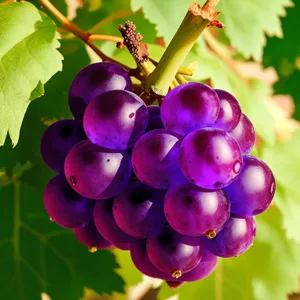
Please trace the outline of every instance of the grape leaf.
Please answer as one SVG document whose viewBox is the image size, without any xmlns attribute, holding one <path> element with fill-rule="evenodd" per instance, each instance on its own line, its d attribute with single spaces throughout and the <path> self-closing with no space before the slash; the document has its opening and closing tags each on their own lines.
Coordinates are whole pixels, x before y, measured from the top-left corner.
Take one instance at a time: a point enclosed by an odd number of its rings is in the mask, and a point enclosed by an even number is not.
<svg viewBox="0 0 300 300">
<path fill-rule="evenodd" d="M 45 186 L 54 173 L 48 169 L 42 161 L 39 149 L 40 140 L 43 132 L 47 127 L 46 123 L 51 123 L 54 119 L 71 118 L 71 114 L 68 106 L 68 90 L 75 75 L 90 62 L 84 46 L 82 42 L 77 40 L 62 41 L 61 51 L 64 56 L 64 71 L 56 74 L 45 86 L 45 96 L 41 99 L 32 103 L 26 113 L 18 145 L 12 150 L 8 139 L 0 151 L 0 164 L 2 168 L 0 174 L 1 197 L 0 226 L 0 280 L 6 283 L 0 293 L 0 299 L 25 299 L 31 300 L 40 299 L 41 292 L 46 292 L 55 300 L 69 300 L 79 299 L 83 294 L 84 286 L 92 289 L 100 294 L 118 292 L 123 292 L 124 282 L 116 272 L 118 265 L 113 254 L 108 251 L 99 251 L 94 254 L 89 253 L 86 248 L 77 241 L 70 230 L 64 230 L 48 220 L 43 204 L 42 195 Z M 20 178 L 12 185 L 7 185 L 17 174 Z M 16 243 L 20 253 L 18 260 L 14 253 Z M 15 277 L 19 269 L 22 281 Z M 22 289 L 24 293 L 24 298 L 19 297 Z M 20 235 L 15 234 L 17 227 Z M 14 244 L 10 241 L 14 235 Z"/>
<path fill-rule="evenodd" d="M 292 0 L 276 0 L 272 1 L 266 0 L 246 0 L 241 2 L 237 0 L 229 0 L 225 1 L 221 1 L 218 7 L 218 9 L 222 12 L 221 17 L 225 24 L 225 31 L 230 40 L 232 45 L 247 58 L 252 57 L 257 60 L 261 60 L 263 52 L 263 48 L 266 43 L 265 33 L 271 36 L 276 36 L 281 37 L 282 35 L 281 25 L 279 17 L 285 15 L 285 11 L 284 7 L 288 7 L 293 5 Z"/>
<path fill-rule="evenodd" d="M 31 3 L 14 3 L 10 5 L 0 7 L 0 38 L 1 42 L 0 57 L 0 137 L 0 145 L 3 145 L 8 131 L 13 144 L 16 145 L 18 141 L 20 128 L 27 108 L 33 98 L 41 95 L 42 90 L 40 85 L 48 81 L 54 74 L 62 68 L 62 57 L 56 49 L 60 46 L 57 40 L 56 27 L 52 20 L 39 12 Z"/>
<path fill-rule="evenodd" d="M 274 66 L 279 76 L 279 80 L 274 86 L 275 92 L 278 94 L 288 94 L 292 96 L 294 100 L 296 109 L 294 117 L 300 121 L 300 95 L 298 85 L 300 78 L 300 68 L 297 62 L 300 56 L 300 43 L 299 39 L 295 38 L 295 28 L 297 28 L 299 23 L 300 3 L 295 1 L 295 7 L 287 9 L 287 17 L 282 19 L 282 27 L 284 35 L 284 39 L 280 39 L 275 37 L 267 39 L 267 45 L 264 50 L 264 56 L 263 63 L 265 67 Z"/>
<path fill-rule="evenodd" d="M 237 258 L 229 259 L 219 259 L 218 267 L 212 275 L 203 281 L 192 283 L 185 283 L 182 287 L 175 291 L 173 291 L 164 284 L 159 293 L 160 299 L 164 299 L 178 293 L 179 299 L 198 299 L 202 297 L 207 300 L 220 299 L 263 300 L 269 299 L 276 300 L 285 300 L 287 293 L 297 290 L 298 284 L 298 277 L 300 273 L 300 256 L 299 258 L 300 245 L 294 243 L 286 238 L 284 232 L 281 228 L 281 217 L 279 211 L 273 208 L 257 218 L 257 236 L 253 246 L 248 252 Z"/>
</svg>

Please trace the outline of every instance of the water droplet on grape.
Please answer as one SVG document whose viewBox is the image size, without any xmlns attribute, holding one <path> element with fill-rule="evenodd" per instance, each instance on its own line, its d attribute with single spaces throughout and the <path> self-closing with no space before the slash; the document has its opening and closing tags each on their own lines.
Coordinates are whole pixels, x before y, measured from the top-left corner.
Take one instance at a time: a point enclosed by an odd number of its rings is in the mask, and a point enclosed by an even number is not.
<svg viewBox="0 0 300 300">
<path fill-rule="evenodd" d="M 72 186 L 76 186 L 77 182 L 77 181 L 75 176 L 70 176 L 69 180 L 70 178 L 70 182 Z"/>
<path fill-rule="evenodd" d="M 130 113 L 129 116 L 129 118 L 133 118 L 135 114 L 136 113 Z"/>
<path fill-rule="evenodd" d="M 241 163 L 238 161 L 234 166 L 233 170 L 234 170 L 235 173 L 238 173 L 239 172 L 241 167 Z"/>
</svg>

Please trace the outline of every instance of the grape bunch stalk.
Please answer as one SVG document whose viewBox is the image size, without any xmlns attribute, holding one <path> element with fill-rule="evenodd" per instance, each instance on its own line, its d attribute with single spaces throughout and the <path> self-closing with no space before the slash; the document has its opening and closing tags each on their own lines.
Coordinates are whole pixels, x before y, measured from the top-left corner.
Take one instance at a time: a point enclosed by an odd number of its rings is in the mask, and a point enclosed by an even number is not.
<svg viewBox="0 0 300 300">
<path fill-rule="evenodd" d="M 75 76 L 69 91 L 69 107 L 75 119 L 58 121 L 46 129 L 41 141 L 41 154 L 47 166 L 58 173 L 46 186 L 44 194 L 44 204 L 49 217 L 60 226 L 73 229 L 78 241 L 88 247 L 91 252 L 112 247 L 130 251 L 132 260 L 137 269 L 145 275 L 165 280 L 171 288 L 176 288 L 185 282 L 200 280 L 210 275 L 217 266 L 218 257 L 233 258 L 246 252 L 253 244 L 256 233 L 255 217 L 265 211 L 270 205 L 275 193 L 275 180 L 271 170 L 262 160 L 249 154 L 255 144 L 255 133 L 252 123 L 242 111 L 237 99 L 229 92 L 197 82 L 186 82 L 168 89 L 168 93 L 162 98 L 161 88 L 147 89 L 160 65 L 150 74 L 147 70 L 148 51 L 146 45 L 141 43 L 141 36 L 135 33 L 135 26 L 130 21 L 119 28 L 124 38 L 124 43 L 145 73 L 146 81 L 139 87 L 148 98 L 155 97 L 160 100 L 161 106 L 148 106 L 133 87 L 129 73 L 120 66 L 110 62 L 94 63 L 84 68 Z M 190 13 L 198 12 L 206 27 L 213 24 L 220 28 L 220 24 L 214 19 L 219 13 L 209 13 L 210 5 L 202 7 L 191 6 Z M 159 73 L 159 82 L 168 82 L 170 88 L 179 68 L 173 67 L 176 71 L 171 79 L 164 81 L 165 74 Z"/>
</svg>

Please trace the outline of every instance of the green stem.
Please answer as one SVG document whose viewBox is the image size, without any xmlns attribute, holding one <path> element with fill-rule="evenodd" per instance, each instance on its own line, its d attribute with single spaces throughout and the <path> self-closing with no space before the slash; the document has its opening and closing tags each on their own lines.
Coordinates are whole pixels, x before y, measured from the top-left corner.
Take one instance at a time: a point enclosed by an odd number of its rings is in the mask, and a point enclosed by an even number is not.
<svg viewBox="0 0 300 300">
<path fill-rule="evenodd" d="M 148 92 L 152 91 L 159 95 L 166 95 L 173 80 L 182 64 L 199 37 L 200 35 L 214 18 L 213 11 L 219 0 L 207 0 L 202 9 L 199 5 L 192 3 L 189 10 L 180 26 L 154 71 L 149 76 L 145 84 L 145 88 Z"/>
</svg>

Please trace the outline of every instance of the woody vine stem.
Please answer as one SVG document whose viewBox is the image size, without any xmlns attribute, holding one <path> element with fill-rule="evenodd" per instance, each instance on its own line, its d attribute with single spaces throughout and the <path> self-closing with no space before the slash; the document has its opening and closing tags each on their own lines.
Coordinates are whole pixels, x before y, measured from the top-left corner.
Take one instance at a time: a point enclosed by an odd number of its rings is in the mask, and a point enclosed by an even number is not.
<svg viewBox="0 0 300 300">
<path fill-rule="evenodd" d="M 189 73 L 189 70 L 185 70 L 181 68 L 182 64 L 202 32 L 209 26 L 216 26 L 222 28 L 223 24 L 214 19 L 220 14 L 213 11 L 220 0 L 207 0 L 203 7 L 196 3 L 192 3 L 184 19 L 169 45 L 160 61 L 153 66 L 153 62 L 148 55 L 144 55 L 141 61 L 135 55 L 143 49 L 142 44 L 138 39 L 139 48 L 133 51 L 129 50 L 136 60 L 138 67 L 133 69 L 117 61 L 103 53 L 93 42 L 95 40 L 109 40 L 120 43 L 119 45 L 124 46 L 121 38 L 105 35 L 95 35 L 83 30 L 70 21 L 62 14 L 58 10 L 49 0 L 39 0 L 40 3 L 58 20 L 63 24 L 65 30 L 71 33 L 79 38 L 91 48 L 104 61 L 112 62 L 121 66 L 131 74 L 142 81 L 145 91 L 150 94 L 153 93 L 162 96 L 166 95 L 170 87 L 178 82 L 178 78 L 181 79 L 180 82 L 184 82 L 183 78 L 180 74 Z M 140 37 L 137 33 L 135 37 Z M 125 36 L 123 41 L 127 41 Z M 129 49 L 128 44 L 124 43 Z"/>
</svg>

